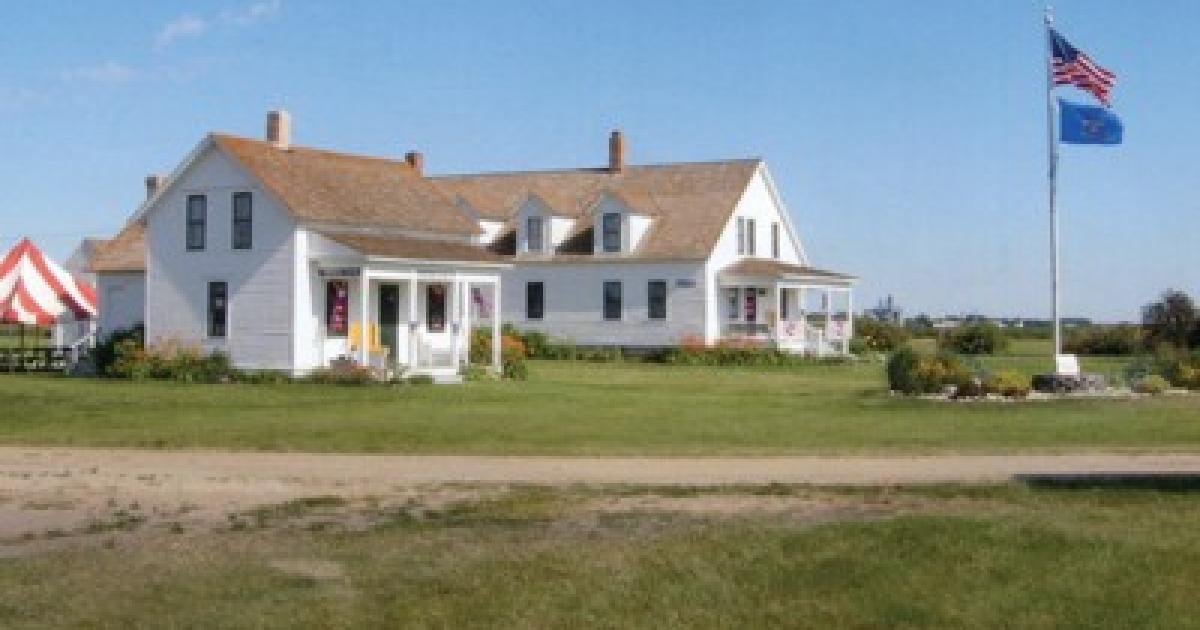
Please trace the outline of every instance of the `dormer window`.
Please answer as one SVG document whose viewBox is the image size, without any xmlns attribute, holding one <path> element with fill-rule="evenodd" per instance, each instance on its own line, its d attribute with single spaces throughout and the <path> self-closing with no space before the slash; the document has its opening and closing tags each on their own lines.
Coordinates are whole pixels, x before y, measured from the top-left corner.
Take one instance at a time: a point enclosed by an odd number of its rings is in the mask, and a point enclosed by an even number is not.
<svg viewBox="0 0 1200 630">
<path fill-rule="evenodd" d="M 622 233 L 622 218 L 620 213 L 611 212 L 602 214 L 602 248 L 605 253 L 618 253 L 621 251 Z"/>
<path fill-rule="evenodd" d="M 540 216 L 532 216 L 527 218 L 526 231 L 526 251 L 533 253 L 542 253 L 544 250 L 544 218 Z"/>
</svg>

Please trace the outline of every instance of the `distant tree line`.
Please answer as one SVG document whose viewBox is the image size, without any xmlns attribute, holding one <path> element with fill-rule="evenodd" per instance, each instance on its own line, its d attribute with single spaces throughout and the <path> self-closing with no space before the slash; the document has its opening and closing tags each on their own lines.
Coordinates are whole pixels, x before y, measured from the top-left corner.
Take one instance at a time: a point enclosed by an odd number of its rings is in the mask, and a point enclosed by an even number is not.
<svg viewBox="0 0 1200 630">
<path fill-rule="evenodd" d="M 1098 324 L 1076 325 L 1067 329 L 1063 347 L 1066 352 L 1084 355 L 1125 355 L 1200 350 L 1200 312 L 1192 298 L 1182 291 L 1172 289 L 1162 293 L 1159 299 L 1144 306 L 1139 324 Z M 934 328 L 932 318 L 923 314 L 907 320 L 903 325 L 864 318 L 856 321 L 854 350 L 890 352 L 906 344 L 914 337 L 936 338 L 939 349 L 964 354 L 992 354 L 1005 350 L 1010 339 L 1051 338 L 1053 327 L 1037 322 L 1020 328 L 1002 327 L 983 319 L 969 321 L 957 327 L 941 330 Z"/>
</svg>

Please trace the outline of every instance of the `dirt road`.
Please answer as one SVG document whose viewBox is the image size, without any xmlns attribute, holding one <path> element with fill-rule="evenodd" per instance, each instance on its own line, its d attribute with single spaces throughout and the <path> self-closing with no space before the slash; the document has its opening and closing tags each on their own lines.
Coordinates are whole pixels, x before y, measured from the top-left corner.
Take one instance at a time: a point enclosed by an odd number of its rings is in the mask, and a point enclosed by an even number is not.
<svg viewBox="0 0 1200 630">
<path fill-rule="evenodd" d="M 0 447 L 0 556 L 31 553 L 89 539 L 110 541 L 116 536 L 158 529 L 172 531 L 237 527 L 248 512 L 291 502 L 326 504 L 365 500 L 395 504 L 416 500 L 435 505 L 491 492 L 505 485 L 625 484 L 714 486 L 736 484 L 878 485 L 1003 482 L 1019 475 L 1044 474 L 1068 475 L 1146 473 L 1200 474 L 1200 454 L 1082 454 L 795 457 L 546 457 L 377 455 Z"/>
</svg>

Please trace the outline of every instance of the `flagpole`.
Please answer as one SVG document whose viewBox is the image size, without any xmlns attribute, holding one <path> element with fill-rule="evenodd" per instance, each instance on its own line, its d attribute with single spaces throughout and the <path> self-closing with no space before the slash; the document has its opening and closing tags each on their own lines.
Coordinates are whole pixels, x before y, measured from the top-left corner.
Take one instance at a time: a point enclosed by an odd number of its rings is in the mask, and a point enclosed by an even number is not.
<svg viewBox="0 0 1200 630">
<path fill-rule="evenodd" d="M 1052 259 L 1052 308 L 1054 351 L 1057 370 L 1057 358 L 1062 352 L 1060 312 L 1060 263 L 1058 219 L 1056 207 L 1056 185 L 1058 158 L 1058 146 L 1055 119 L 1056 107 L 1053 96 L 1054 83 L 1053 70 L 1053 46 L 1051 29 L 1053 25 L 1052 7 L 1047 4 L 1044 18 L 1047 49 L 1046 61 L 1047 81 L 1047 135 L 1048 157 L 1048 203 L 1049 207 Z"/>
</svg>

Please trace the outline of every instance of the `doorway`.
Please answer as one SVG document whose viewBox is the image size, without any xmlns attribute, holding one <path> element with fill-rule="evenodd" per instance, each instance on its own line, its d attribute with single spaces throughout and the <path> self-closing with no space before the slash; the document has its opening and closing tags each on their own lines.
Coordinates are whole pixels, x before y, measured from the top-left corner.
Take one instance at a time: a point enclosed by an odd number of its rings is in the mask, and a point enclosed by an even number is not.
<svg viewBox="0 0 1200 630">
<path fill-rule="evenodd" d="M 400 290 L 398 284 L 380 284 L 379 289 L 379 297 L 378 320 L 380 340 L 380 345 L 387 349 L 387 358 L 390 363 L 394 363 L 398 357 L 398 338 L 400 303 Z"/>
</svg>

